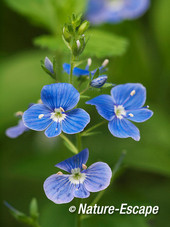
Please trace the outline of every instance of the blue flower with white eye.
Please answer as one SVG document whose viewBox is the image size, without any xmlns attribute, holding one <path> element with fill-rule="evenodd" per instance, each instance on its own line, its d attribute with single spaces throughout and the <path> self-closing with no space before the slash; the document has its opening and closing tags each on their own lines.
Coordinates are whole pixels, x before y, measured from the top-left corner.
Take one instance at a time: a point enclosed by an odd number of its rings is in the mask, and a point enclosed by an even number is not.
<svg viewBox="0 0 170 227">
<path fill-rule="evenodd" d="M 80 108 L 73 109 L 77 104 L 80 98 L 80 94 L 71 84 L 65 83 L 55 83 L 57 84 L 46 85 L 42 88 L 41 95 L 42 104 L 35 104 L 23 113 L 23 119 L 25 126 L 33 130 L 40 131 L 45 130 L 45 135 L 48 137 L 53 137 L 57 136 L 62 132 L 69 134 L 74 134 L 83 131 L 86 126 L 90 121 L 89 113 Z"/>
<path fill-rule="evenodd" d="M 86 13 L 86 16 L 89 21 L 94 24 L 107 23 L 105 22 L 114 23 L 118 23 L 122 21 L 127 19 L 128 20 L 135 19 L 141 16 L 146 12 L 150 5 L 150 0 L 90 0 L 88 5 L 88 9 Z"/>
<path fill-rule="evenodd" d="M 154 113 L 146 107 L 143 106 L 146 100 L 146 89 L 142 84 L 128 83 L 127 84 L 119 85 L 111 89 L 111 95 L 101 95 L 90 100 L 85 103 L 88 104 L 95 105 L 98 112 L 102 117 L 109 121 L 108 127 L 110 131 L 115 137 L 124 138 L 132 137 L 134 140 L 139 141 L 140 139 L 140 133 L 138 129 L 131 121 L 138 122 L 143 122 L 149 119 Z"/>
<path fill-rule="evenodd" d="M 61 172 L 52 175 L 45 180 L 44 185 L 44 190 L 47 197 L 52 201 L 57 204 L 68 203 L 73 200 L 74 197 L 81 198 L 86 198 L 90 196 L 90 192 L 97 192 L 105 189 L 109 186 L 112 174 L 110 167 L 106 163 L 102 162 L 97 162 L 88 167 L 85 165 L 88 159 L 89 153 L 88 149 L 85 149 L 78 154 L 59 163 L 55 166 L 69 173 L 70 174 L 64 174 Z"/>
<path fill-rule="evenodd" d="M 85 69 L 83 69 L 76 67 L 73 69 L 73 75 L 78 77 L 85 76 L 94 76 L 95 72 L 96 74 L 97 69 L 96 69 L 92 71 L 89 70 L 89 68 L 92 62 L 90 58 L 89 58 L 86 66 Z M 107 70 L 105 68 L 109 61 L 110 60 L 106 59 L 105 60 L 99 68 L 100 73 L 104 72 L 105 71 Z M 68 74 L 70 74 L 70 68 L 71 68 L 70 64 L 66 63 L 64 63 L 63 66 L 64 71 Z"/>
<path fill-rule="evenodd" d="M 19 120 L 18 125 L 8 128 L 5 133 L 7 137 L 8 136 L 10 138 L 16 138 L 21 135 L 25 132 L 29 130 L 24 124 L 22 120 L 23 119 Z"/>
</svg>

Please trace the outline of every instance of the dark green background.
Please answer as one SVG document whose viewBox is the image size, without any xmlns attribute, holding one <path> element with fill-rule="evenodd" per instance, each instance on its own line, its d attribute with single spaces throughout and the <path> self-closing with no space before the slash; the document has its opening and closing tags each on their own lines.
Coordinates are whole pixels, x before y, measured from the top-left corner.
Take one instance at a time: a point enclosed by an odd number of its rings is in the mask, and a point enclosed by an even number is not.
<svg viewBox="0 0 170 227">
<path fill-rule="evenodd" d="M 148 121 L 142 124 L 137 124 L 141 132 L 141 142 L 135 142 L 131 138 L 121 139 L 113 137 L 108 130 L 106 125 L 100 128 L 101 134 L 83 139 L 83 148 L 88 147 L 90 151 L 90 155 L 87 166 L 99 160 L 106 162 L 111 166 L 115 164 L 123 150 L 127 151 L 123 169 L 113 185 L 108 188 L 99 204 L 104 205 L 114 205 L 119 207 L 121 203 L 126 202 L 130 205 L 157 205 L 161 208 L 158 215 L 148 217 L 136 216 L 106 215 L 93 217 L 84 221 L 84 226 L 99 226 L 130 227 L 169 226 L 170 197 L 170 149 L 169 128 L 170 124 L 169 115 L 170 107 L 169 103 L 170 87 L 170 66 L 169 62 L 170 56 L 170 44 L 169 13 L 170 3 L 166 0 L 154 0 L 148 12 L 141 18 L 135 21 L 124 22 L 117 25 L 102 25 L 100 29 L 112 32 L 129 39 L 129 46 L 126 54 L 121 57 L 110 58 L 108 75 L 110 82 L 118 84 L 129 82 L 141 82 L 147 89 L 147 103 L 154 112 L 154 116 Z M 58 171 L 53 165 L 73 155 L 64 146 L 60 138 L 47 139 L 43 133 L 29 131 L 15 140 L 5 137 L 5 129 L 17 123 L 14 113 L 19 110 L 25 110 L 30 102 L 35 102 L 39 99 L 42 86 L 53 82 L 42 70 L 39 62 L 47 55 L 51 58 L 54 53 L 34 47 L 32 43 L 32 38 L 48 32 L 42 28 L 40 29 L 31 24 L 27 20 L 10 9 L 3 3 L 1 3 L 1 31 L 0 73 L 1 121 L 0 125 L 1 145 L 1 198 L 0 202 L 1 210 L 1 226 L 16 227 L 25 225 L 16 222 L 3 204 L 3 200 L 7 201 L 18 209 L 28 213 L 29 203 L 33 196 L 38 199 L 40 214 L 40 222 L 42 227 L 67 226 L 73 226 L 75 215 L 69 213 L 68 209 L 72 204 L 76 204 L 75 200 L 69 204 L 63 205 L 56 205 L 49 201 L 44 194 L 42 185 L 45 179 L 50 175 Z M 85 108 L 91 116 L 91 125 L 102 120 L 93 107 L 84 104 L 85 100 L 82 100 L 79 106 Z M 94 65 L 100 65 L 103 59 L 94 58 Z M 90 203 L 96 194 L 93 193 L 85 202 Z M 62 54 L 63 61 L 69 61 L 69 55 Z M 90 91 L 88 95 L 95 96 L 100 92 Z M 61 74 L 59 80 L 64 80 Z M 109 93 L 108 89 L 102 93 Z M 74 140 L 74 136 L 69 138 Z"/>
</svg>

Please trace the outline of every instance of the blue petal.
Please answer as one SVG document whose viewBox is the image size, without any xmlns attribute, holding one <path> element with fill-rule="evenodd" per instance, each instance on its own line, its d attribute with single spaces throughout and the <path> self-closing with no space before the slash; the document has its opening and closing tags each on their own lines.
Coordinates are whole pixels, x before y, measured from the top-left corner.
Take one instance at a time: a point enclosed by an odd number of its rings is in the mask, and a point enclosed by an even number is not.
<svg viewBox="0 0 170 227">
<path fill-rule="evenodd" d="M 99 88 L 103 86 L 106 82 L 107 80 L 107 76 L 105 75 L 101 75 L 103 76 L 100 76 L 97 78 L 91 81 L 90 86 L 97 88 Z"/>
<path fill-rule="evenodd" d="M 33 130 L 40 131 L 41 131 L 47 128 L 50 123 L 52 122 L 51 115 L 51 110 L 43 104 L 35 104 L 25 111 L 23 115 L 23 121 L 26 127 L 27 127 Z M 40 118 L 40 115 L 43 114 L 44 116 Z"/>
<path fill-rule="evenodd" d="M 30 130 L 24 125 L 24 124 L 22 120 L 21 119 L 18 123 L 18 125 L 13 127 L 8 128 L 5 133 L 6 133 L 7 136 L 11 138 L 16 138 L 22 134 L 26 131 Z"/>
<path fill-rule="evenodd" d="M 128 84 L 124 84 L 116 86 L 113 89 L 112 87 L 111 94 L 112 96 L 115 104 L 119 105 L 123 105 L 126 110 L 135 109 L 141 108 L 144 104 L 146 99 L 146 91 L 145 87 L 141 84 L 135 83 L 126 83 Z M 130 95 L 132 91 L 135 91 L 135 94 L 132 96 Z"/>
<path fill-rule="evenodd" d="M 81 171 L 82 169 L 82 164 L 86 164 L 86 163 L 88 159 L 89 153 L 88 149 L 84 149 L 84 150 L 80 152 L 76 155 L 61 162 L 55 165 L 57 167 L 70 173 L 71 173 L 71 170 L 76 168 L 80 168 Z"/>
<path fill-rule="evenodd" d="M 101 95 L 99 96 L 98 96 L 86 102 L 86 104 L 88 104 L 95 105 L 98 112 L 101 116 L 107 120 L 112 120 L 115 114 L 114 113 L 114 103 L 113 98 L 109 95 Z"/>
<path fill-rule="evenodd" d="M 83 131 L 86 126 L 90 121 L 90 117 L 88 113 L 82 109 L 78 108 L 76 109 L 74 109 L 66 113 L 66 117 L 63 121 L 62 119 L 62 128 L 63 132 L 67 133 L 68 134 L 74 134 Z"/>
<path fill-rule="evenodd" d="M 64 110 L 65 111 L 69 110 L 75 107 L 77 104 L 79 100 L 80 96 L 79 92 L 73 87 L 73 85 L 66 83 L 55 83 L 57 84 L 45 85 L 43 88 L 41 92 L 41 99 L 43 103 L 53 110 L 56 108 L 58 108 L 62 107 Z"/>
<path fill-rule="evenodd" d="M 121 119 L 120 119 L 116 117 L 111 121 L 109 122 L 108 127 L 110 131 L 115 137 L 124 138 L 132 137 L 134 140 L 139 141 L 140 139 L 140 133 L 137 127 L 128 120 L 123 118 Z"/>
<path fill-rule="evenodd" d="M 86 198 L 90 196 L 90 194 L 86 189 L 84 185 L 85 184 L 78 184 L 80 185 L 76 185 L 76 188 L 74 192 L 74 197 L 81 198 Z"/>
<path fill-rule="evenodd" d="M 48 57 L 45 57 L 45 61 L 44 62 L 46 69 L 47 69 L 53 74 L 54 74 L 53 65 L 51 61 L 50 61 Z"/>
<path fill-rule="evenodd" d="M 50 137 L 54 137 L 59 135 L 61 132 L 61 127 L 60 122 L 54 122 L 46 129 L 45 134 L 46 136 L 50 138 Z"/>
<path fill-rule="evenodd" d="M 85 75 L 83 76 L 87 75 L 88 77 L 89 73 L 89 70 L 86 70 L 75 67 L 73 70 L 73 75 L 77 76 L 80 77 L 78 76 L 82 76 Z M 70 64 L 64 63 L 63 66 L 64 71 L 68 74 L 70 74 Z"/>
<path fill-rule="evenodd" d="M 153 113 L 151 110 L 143 108 L 135 110 L 131 110 L 130 112 L 130 110 L 126 112 L 127 116 L 128 119 L 135 122 L 143 122 L 147 120 L 152 117 Z M 132 114 L 133 114 L 133 116 L 129 116 Z"/>
<path fill-rule="evenodd" d="M 48 199 L 49 199 L 52 201 L 57 204 L 68 203 L 73 200 L 74 196 L 73 194 L 75 189 L 75 187 L 69 180 L 69 175 L 59 175 L 55 174 L 53 175 L 52 175 L 46 179 L 43 186 L 44 188 L 45 193 Z"/>
<path fill-rule="evenodd" d="M 109 166 L 105 163 L 101 162 L 98 162 L 91 165 L 91 166 L 84 171 L 83 171 L 86 175 L 86 177 L 84 181 L 84 185 L 86 189 L 90 192 L 97 192 L 103 190 L 109 186 L 112 175 L 112 172 Z"/>
<path fill-rule="evenodd" d="M 128 18 L 126 19 L 134 19 L 139 17 L 143 15 L 149 7 L 150 5 L 150 0 L 128 0 L 130 1 L 125 1 L 125 5 L 123 10 L 122 13 L 122 18 L 124 19 Z"/>
</svg>

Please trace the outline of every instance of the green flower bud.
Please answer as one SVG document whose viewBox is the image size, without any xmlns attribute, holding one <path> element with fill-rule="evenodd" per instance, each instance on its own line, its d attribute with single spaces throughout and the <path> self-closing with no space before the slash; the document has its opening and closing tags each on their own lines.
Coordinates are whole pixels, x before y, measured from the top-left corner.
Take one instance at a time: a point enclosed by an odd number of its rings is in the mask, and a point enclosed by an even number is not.
<svg viewBox="0 0 170 227">
<path fill-rule="evenodd" d="M 81 35 L 85 33 L 88 28 L 90 24 L 89 21 L 84 21 L 80 26 L 78 30 L 78 34 Z"/>
<path fill-rule="evenodd" d="M 70 43 L 71 41 L 72 36 L 71 35 L 66 28 L 65 26 L 63 29 L 63 38 L 64 38 L 66 42 Z"/>
</svg>

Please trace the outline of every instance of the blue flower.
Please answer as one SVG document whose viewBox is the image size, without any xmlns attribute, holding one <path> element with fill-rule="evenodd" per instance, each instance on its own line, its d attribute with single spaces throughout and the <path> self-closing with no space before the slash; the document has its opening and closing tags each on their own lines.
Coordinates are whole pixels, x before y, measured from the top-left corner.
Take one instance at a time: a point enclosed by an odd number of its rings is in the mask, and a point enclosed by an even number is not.
<svg viewBox="0 0 170 227">
<path fill-rule="evenodd" d="M 146 100 L 146 90 L 144 86 L 140 84 L 130 83 L 126 83 L 128 84 L 118 85 L 111 89 L 111 95 L 101 95 L 86 102 L 88 104 L 95 105 L 98 112 L 102 117 L 109 121 L 108 127 L 110 131 L 115 137 L 124 138 L 132 137 L 134 140 L 139 141 L 140 139 L 140 133 L 137 127 L 129 121 L 139 122 L 143 122 L 149 119 L 153 115 L 152 111 L 143 106 Z"/>
<path fill-rule="evenodd" d="M 41 92 L 41 96 L 42 104 L 36 104 L 31 107 L 26 111 L 25 111 L 23 115 L 23 119 L 25 126 L 33 130 L 42 131 L 46 129 L 45 134 L 48 137 L 53 137 L 57 136 L 62 132 L 69 134 L 74 134 L 83 131 L 86 126 L 90 120 L 89 114 L 84 110 L 79 108 L 73 109 L 77 104 L 80 98 L 80 94 L 71 84 L 63 83 L 53 84 L 44 86 Z"/>
<path fill-rule="evenodd" d="M 5 133 L 7 137 L 8 136 L 10 138 L 16 138 L 21 135 L 25 132 L 29 130 L 24 124 L 22 120 L 23 119 L 19 120 L 18 125 L 17 125 L 13 127 L 8 128 Z"/>
<path fill-rule="evenodd" d="M 90 75 L 94 76 L 94 75 L 97 70 L 98 69 L 92 70 L 94 71 L 89 71 L 89 68 L 91 64 L 91 60 L 89 57 L 88 62 L 85 68 L 86 69 L 83 69 L 76 67 L 73 69 L 73 75 L 78 77 L 83 76 L 90 76 Z M 101 68 L 100 66 L 99 69 L 100 73 L 104 72 L 105 71 L 107 70 L 105 69 L 104 69 L 108 63 L 109 62 L 107 58 L 102 64 Z M 71 68 L 70 64 L 66 63 L 64 63 L 63 66 L 64 71 L 68 74 L 70 74 L 70 68 Z"/>
<path fill-rule="evenodd" d="M 124 20 L 129 19 L 133 19 L 137 18 L 141 16 L 146 12 L 149 7 L 150 3 L 150 0 L 90 0 L 88 5 L 88 9 L 86 15 L 87 19 L 91 21 L 90 22 L 94 24 L 98 24 L 107 22 L 112 23 L 118 23 Z"/>
<path fill-rule="evenodd" d="M 57 164 L 56 167 L 57 167 L 69 173 L 70 174 L 64 174 L 61 172 L 52 175 L 45 180 L 44 185 L 44 190 L 47 197 L 52 201 L 57 204 L 68 203 L 73 200 L 74 197 L 81 198 L 86 198 L 90 196 L 90 192 L 97 192 L 103 190 L 109 186 L 112 174 L 110 167 L 105 163 L 101 162 L 97 162 L 91 165 L 88 169 L 86 165 L 85 165 L 88 159 L 89 153 L 88 149 L 84 149 L 80 153 Z"/>
</svg>

